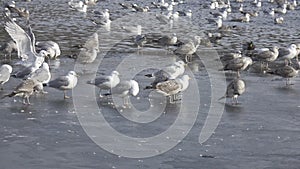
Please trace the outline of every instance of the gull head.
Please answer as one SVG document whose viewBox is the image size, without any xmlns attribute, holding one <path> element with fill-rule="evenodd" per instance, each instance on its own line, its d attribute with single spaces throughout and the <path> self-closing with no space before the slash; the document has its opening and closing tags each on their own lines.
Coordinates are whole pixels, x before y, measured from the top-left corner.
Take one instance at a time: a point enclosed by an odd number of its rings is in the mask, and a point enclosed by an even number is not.
<svg viewBox="0 0 300 169">
<path fill-rule="evenodd" d="M 78 77 L 77 73 L 74 71 L 69 71 L 68 76 L 71 76 Z"/>
<path fill-rule="evenodd" d="M 7 69 L 8 69 L 9 73 L 12 73 L 12 66 L 8 65 L 9 64 L 5 64 L 1 66 Z"/>
<path fill-rule="evenodd" d="M 290 49 L 295 50 L 297 49 L 297 46 L 295 44 L 291 44 L 290 47 Z"/>
<path fill-rule="evenodd" d="M 118 71 L 114 71 L 110 74 L 112 75 L 119 76 L 119 72 Z"/>
</svg>

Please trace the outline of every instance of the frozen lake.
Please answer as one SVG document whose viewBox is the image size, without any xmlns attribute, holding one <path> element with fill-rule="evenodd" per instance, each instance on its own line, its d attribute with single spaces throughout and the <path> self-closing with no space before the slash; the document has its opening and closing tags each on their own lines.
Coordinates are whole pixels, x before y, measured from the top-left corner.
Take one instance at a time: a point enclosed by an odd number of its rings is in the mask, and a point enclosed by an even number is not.
<svg viewBox="0 0 300 169">
<path fill-rule="evenodd" d="M 272 18 L 261 11 L 272 7 L 265 0 L 259 16 L 253 17 L 250 23 L 236 23 L 225 21 L 224 25 L 235 25 L 239 28 L 226 35 L 220 42 L 212 47 L 200 46 L 198 52 L 199 58 L 189 63 L 185 74 L 191 75 L 190 87 L 185 93 L 181 102 L 161 108 L 164 104 L 162 98 L 142 88 L 151 83 L 144 75 L 177 59 L 174 55 L 154 46 L 147 45 L 138 53 L 132 43 L 132 35 L 121 30 L 120 26 L 142 24 L 144 34 L 152 35 L 177 33 L 179 39 L 184 41 L 193 36 L 215 28 L 214 24 L 208 24 L 205 18 L 211 17 L 209 8 L 205 7 L 210 2 L 202 0 L 186 0 L 186 4 L 177 5 L 174 10 L 184 10 L 191 9 L 193 13 L 192 20 L 184 17 L 173 23 L 172 29 L 169 24 L 162 24 L 154 18 L 159 9 L 153 9 L 148 13 L 136 13 L 123 9 L 118 5 L 119 1 L 101 1 L 95 6 L 89 7 L 86 15 L 69 9 L 66 0 L 32 0 L 32 2 L 17 2 L 17 6 L 28 8 L 31 13 L 30 21 L 37 41 L 50 40 L 58 42 L 62 51 L 61 59 L 51 62 L 51 71 L 53 78 L 66 74 L 69 70 L 76 70 L 80 75 L 78 85 L 73 91 L 68 93 L 73 99 L 63 100 L 63 92 L 50 88 L 44 88 L 49 94 L 32 96 L 30 106 L 22 105 L 19 98 L 7 98 L 0 101 L 0 160 L 1 168 L 9 169 L 72 168 L 119 168 L 123 169 L 144 168 L 179 169 L 220 168 L 236 169 L 245 168 L 300 168 L 300 114 L 300 80 L 298 76 L 292 79 L 293 86 L 285 87 L 285 81 L 279 77 L 248 71 L 242 73 L 241 77 L 245 80 L 247 87 L 246 91 L 239 99 L 241 105 L 233 106 L 217 99 L 224 94 L 225 81 L 223 72 L 217 71 L 220 65 L 216 51 L 224 51 L 240 49 L 243 42 L 252 40 L 258 48 L 277 46 L 285 47 L 293 43 L 300 43 L 299 8 L 284 15 L 285 24 L 275 25 Z M 109 104 L 112 100 L 101 99 L 97 96 L 98 90 L 85 82 L 99 75 L 107 74 L 116 69 L 120 70 L 121 78 L 132 77 L 140 83 L 140 92 L 137 98 L 131 98 L 134 107 L 129 109 L 117 109 Z M 72 46 L 84 43 L 95 32 L 99 33 L 100 51 L 96 62 L 83 67 L 70 57 L 78 52 Z M 92 10 L 102 10 L 106 8 L 110 10 L 112 20 L 111 31 L 95 26 L 88 18 Z M 4 86 L 4 90 L 0 92 L 1 97 L 11 91 L 20 83 L 20 79 L 11 78 Z M 4 21 L 2 17 L 0 35 L 2 44 L 10 39 L 4 29 Z M 204 135 L 211 136 L 200 145 L 198 138 Z M 254 10 L 250 1 L 246 0 L 245 9 Z M 150 0 L 137 3 L 150 6 Z M 82 70 L 87 68 L 90 72 L 83 74 Z M 232 6 L 238 7 L 238 3 L 232 1 Z M 240 16 L 237 12 L 228 17 Z M 16 21 L 24 27 L 24 21 Z M 126 4 L 136 2 L 128 0 Z M 113 134 L 121 133 L 118 137 Z M 149 94 L 153 95 L 150 101 Z M 227 79 L 232 80 L 231 75 Z"/>
</svg>

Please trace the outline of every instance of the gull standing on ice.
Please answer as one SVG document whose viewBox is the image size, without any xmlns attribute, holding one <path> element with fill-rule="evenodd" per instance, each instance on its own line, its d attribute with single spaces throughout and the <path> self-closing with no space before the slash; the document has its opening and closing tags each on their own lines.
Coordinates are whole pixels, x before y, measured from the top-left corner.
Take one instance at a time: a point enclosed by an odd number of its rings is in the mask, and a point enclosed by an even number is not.
<svg viewBox="0 0 300 169">
<path fill-rule="evenodd" d="M 66 91 L 69 90 L 73 89 L 77 84 L 78 79 L 77 78 L 78 75 L 73 71 L 69 71 L 67 75 L 63 76 L 61 76 L 49 82 L 46 86 L 48 86 L 59 90 L 63 90 L 64 94 L 64 99 L 66 99 L 70 98 L 70 97 L 66 95 Z"/>
<path fill-rule="evenodd" d="M 116 86 L 111 90 L 111 94 L 107 94 L 110 95 L 111 95 L 123 98 L 123 106 L 125 107 L 129 106 L 129 97 L 130 95 L 135 96 L 139 93 L 139 85 L 137 81 L 133 80 L 125 80 L 127 81 L 122 81 Z"/>
<path fill-rule="evenodd" d="M 175 99 L 176 99 L 176 95 L 181 92 L 186 90 L 188 88 L 190 77 L 187 75 L 185 75 L 180 78 L 172 79 L 156 84 L 156 91 L 159 93 L 163 94 L 164 96 L 168 96 L 170 100 L 170 103 L 174 103 Z"/>
<path fill-rule="evenodd" d="M 236 71 L 237 73 L 237 77 L 240 77 L 240 71 L 243 71 L 244 70 L 253 63 L 251 58 L 249 57 L 239 57 L 237 58 L 236 58 L 230 61 L 226 64 L 225 65 L 223 69 L 221 69 L 225 71 L 227 70 Z"/>
<path fill-rule="evenodd" d="M 299 70 L 297 70 L 290 66 L 286 65 L 286 66 L 278 68 L 279 69 L 272 70 L 268 72 L 268 73 L 283 77 L 284 78 L 286 78 L 286 86 L 293 85 L 290 82 L 290 78 L 292 78 L 298 75 Z"/>
<path fill-rule="evenodd" d="M 13 97 L 17 96 L 22 97 L 23 101 L 23 104 L 26 104 L 30 105 L 29 97 L 34 93 L 34 89 L 37 84 L 37 81 L 32 79 L 28 79 L 22 82 L 16 87 L 14 91 L 9 94 L 3 96 L 2 99 L 6 97 Z M 26 102 L 27 100 L 27 103 Z"/>
<path fill-rule="evenodd" d="M 151 86 L 146 86 L 145 90 L 146 89 L 155 89 L 155 88 L 157 84 L 158 83 L 169 80 L 170 79 L 175 79 L 180 76 L 184 74 L 185 70 L 185 66 L 186 64 L 182 61 L 178 61 L 173 64 L 166 67 L 158 71 L 151 74 L 147 74 L 144 76 L 149 77 L 153 77 L 155 78 L 153 82 L 152 81 Z"/>
<path fill-rule="evenodd" d="M 228 84 L 226 92 L 224 96 L 219 99 L 220 100 L 226 98 L 232 98 L 232 104 L 238 104 L 238 98 L 237 100 L 238 96 L 239 96 L 245 92 L 245 88 L 246 88 L 245 82 L 241 79 L 235 79 Z"/>
<path fill-rule="evenodd" d="M 190 61 L 192 56 L 197 50 L 198 46 L 199 46 L 201 41 L 201 37 L 199 36 L 195 36 L 193 40 L 194 41 L 190 40 L 188 43 L 184 44 L 176 49 L 174 52 L 176 54 L 185 55 L 185 59 L 187 63 L 188 62 Z"/>
<path fill-rule="evenodd" d="M 120 82 L 119 76 L 119 72 L 115 71 L 113 71 L 110 76 L 107 76 L 99 77 L 94 80 L 89 81 L 86 83 L 91 84 L 97 86 L 99 89 L 100 87 L 99 96 L 102 97 L 103 97 L 101 93 L 101 90 L 110 90 L 111 93 L 111 89 L 117 86 Z"/>
<path fill-rule="evenodd" d="M 288 48 L 280 48 L 279 51 L 279 56 L 277 57 L 285 59 L 285 61 L 286 65 L 291 64 L 291 59 L 295 58 L 296 56 L 298 62 L 298 57 L 297 55 L 298 51 L 296 50 L 299 50 L 295 44 L 291 44 Z"/>
</svg>

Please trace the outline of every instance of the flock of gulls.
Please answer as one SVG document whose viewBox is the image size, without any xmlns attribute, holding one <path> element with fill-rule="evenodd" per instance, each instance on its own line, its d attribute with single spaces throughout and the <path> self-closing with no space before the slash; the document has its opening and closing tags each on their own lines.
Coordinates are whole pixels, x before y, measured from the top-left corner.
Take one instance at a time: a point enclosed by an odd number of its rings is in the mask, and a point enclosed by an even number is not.
<svg viewBox="0 0 300 169">
<path fill-rule="evenodd" d="M 146 43 L 157 43 L 161 48 L 183 58 L 159 70 L 144 76 L 154 79 L 146 88 L 141 88 L 138 81 L 131 79 L 122 80 L 119 76 L 123 73 L 115 70 L 108 75 L 101 76 L 86 82 L 99 88 L 99 98 L 108 97 L 112 95 L 123 98 L 125 107 L 129 105 L 129 96 L 137 96 L 140 90 L 153 90 L 169 98 L 169 103 L 175 103 L 180 100 L 180 94 L 188 89 L 190 77 L 185 73 L 186 67 L 194 58 L 193 56 L 201 44 L 207 39 L 212 43 L 216 43 L 223 38 L 223 33 L 238 28 L 235 26 L 224 25 L 224 21 L 246 23 L 251 21 L 251 17 L 256 17 L 262 15 L 273 18 L 274 24 L 280 24 L 284 22 L 284 15 L 290 10 L 295 10 L 298 4 L 296 0 L 291 1 L 287 0 L 255 0 L 251 2 L 242 0 L 212 0 L 206 7 L 211 10 L 211 17 L 207 19 L 207 23 L 215 27 L 214 31 L 209 33 L 204 37 L 196 35 L 193 39 L 185 43 L 180 41 L 175 34 L 162 36 L 154 40 L 141 33 L 141 24 L 135 28 L 122 27 L 123 31 L 137 32 L 137 36 L 133 39 L 132 43 L 136 45 L 139 51 Z M 60 90 L 64 92 L 64 99 L 68 99 L 67 91 L 76 87 L 79 76 L 75 71 L 69 71 L 66 75 L 53 79 L 51 75 L 49 64 L 52 60 L 58 59 L 61 54 L 60 47 L 57 42 L 49 41 L 36 42 L 35 37 L 30 25 L 30 12 L 24 8 L 20 8 L 13 0 L 12 2 L 4 4 L 5 30 L 12 39 L 3 45 L 2 44 L 1 49 L 6 61 L 9 60 L 9 62 L 0 66 L 0 78 L 1 90 L 4 90 L 3 86 L 12 77 L 22 79 L 19 85 L 16 86 L 14 90 L 2 96 L 2 98 L 20 96 L 23 100 L 23 104 L 30 104 L 29 96 L 40 93 L 47 94 L 43 87 L 51 87 Z M 219 71 L 225 71 L 236 72 L 236 77 L 228 84 L 226 94 L 219 99 L 228 98 L 232 98 L 231 104 L 238 104 L 237 97 L 244 93 L 246 89 L 245 80 L 242 79 L 242 71 L 248 70 L 252 65 L 259 65 L 260 73 L 272 74 L 286 78 L 286 85 L 291 86 L 290 78 L 297 76 L 300 65 L 298 58 L 300 51 L 300 43 L 290 42 L 289 48 L 274 45 L 272 48 L 258 48 L 253 41 L 244 43 L 242 49 L 232 53 L 228 52 L 220 57 L 224 67 Z M 179 17 L 183 17 L 193 20 L 193 15 L 192 10 L 188 9 L 181 11 L 175 11 L 176 7 L 189 2 L 182 0 L 170 0 L 168 3 L 163 0 L 151 3 L 147 6 L 140 6 L 135 3 L 119 3 L 119 7 L 123 10 L 127 10 L 133 12 L 153 12 L 158 20 L 163 24 L 176 21 Z M 100 52 L 98 34 L 94 33 L 88 41 L 84 44 L 79 46 L 79 52 L 76 58 L 82 64 L 87 65 L 94 62 Z M 85 13 L 91 12 L 87 9 L 99 2 L 96 0 L 88 0 L 82 1 L 70 0 L 68 3 L 70 10 Z M 92 11 L 93 17 L 89 19 L 95 24 L 102 26 L 110 25 L 111 21 L 110 16 L 110 11 L 106 9 L 102 11 Z M 22 28 L 17 21 L 23 17 L 27 24 Z M 251 6 L 251 10 L 245 10 L 246 6 Z M 11 55 L 15 50 L 17 54 L 17 57 Z M 267 4 L 269 9 L 263 8 Z M 15 67 L 20 68 L 15 71 Z"/>
</svg>

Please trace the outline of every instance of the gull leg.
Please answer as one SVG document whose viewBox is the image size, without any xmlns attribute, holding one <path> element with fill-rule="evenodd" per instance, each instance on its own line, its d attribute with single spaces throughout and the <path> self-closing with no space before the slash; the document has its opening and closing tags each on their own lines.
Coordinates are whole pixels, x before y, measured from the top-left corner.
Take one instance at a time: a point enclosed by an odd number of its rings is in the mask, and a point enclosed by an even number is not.
<svg viewBox="0 0 300 169">
<path fill-rule="evenodd" d="M 64 99 L 69 99 L 70 97 L 66 95 L 66 90 L 64 90 Z"/>
<path fill-rule="evenodd" d="M 101 88 L 99 91 L 99 97 L 102 98 L 103 96 L 101 93 Z"/>
<path fill-rule="evenodd" d="M 23 96 L 22 102 L 25 106 L 26 104 L 26 100 L 25 102 L 26 98 L 24 97 Z"/>
<path fill-rule="evenodd" d="M 240 73 L 238 69 L 237 74 L 237 78 L 240 78 Z"/>
<path fill-rule="evenodd" d="M 29 100 L 29 96 L 26 97 L 27 100 L 27 104 L 30 105 L 31 104 Z"/>
</svg>

